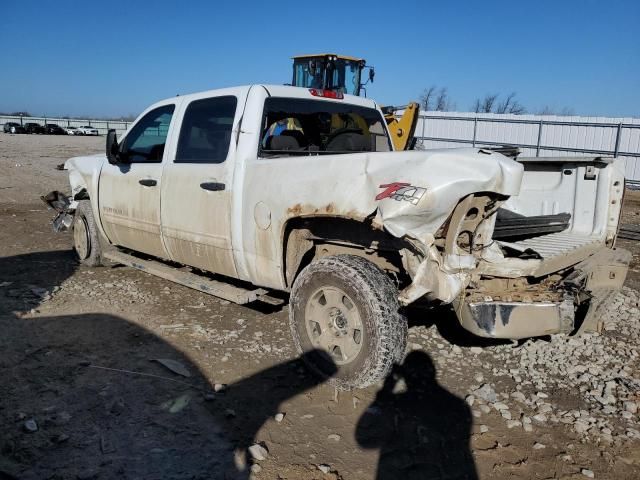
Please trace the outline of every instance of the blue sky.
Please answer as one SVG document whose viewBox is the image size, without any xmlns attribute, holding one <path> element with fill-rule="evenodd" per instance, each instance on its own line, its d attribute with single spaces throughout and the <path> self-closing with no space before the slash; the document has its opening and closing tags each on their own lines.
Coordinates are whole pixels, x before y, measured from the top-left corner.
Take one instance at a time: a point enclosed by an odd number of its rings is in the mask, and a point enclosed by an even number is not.
<svg viewBox="0 0 640 480">
<path fill-rule="evenodd" d="M 375 83 L 368 89 L 369 96 L 384 104 L 404 104 L 418 97 L 428 85 L 446 86 L 459 111 L 469 110 L 475 98 L 485 94 L 517 92 L 517 98 L 533 114 L 546 105 L 558 110 L 568 106 L 578 115 L 640 116 L 640 0 L 627 0 L 391 1 L 310 2 L 194 1 L 18 1 L 3 3 L 0 26 L 0 111 L 26 110 L 34 114 L 110 116 L 137 114 L 151 102 L 177 94 L 248 83 L 287 83 L 291 76 L 290 57 L 295 54 L 329 51 L 363 57 L 377 69 Z"/>
</svg>

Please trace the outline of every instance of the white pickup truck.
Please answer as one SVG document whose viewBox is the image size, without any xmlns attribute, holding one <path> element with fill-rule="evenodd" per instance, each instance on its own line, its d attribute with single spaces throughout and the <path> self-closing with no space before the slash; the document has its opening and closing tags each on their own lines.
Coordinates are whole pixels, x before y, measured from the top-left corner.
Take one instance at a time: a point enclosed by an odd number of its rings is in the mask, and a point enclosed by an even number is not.
<svg viewBox="0 0 640 480">
<path fill-rule="evenodd" d="M 289 321 L 294 343 L 299 351 L 323 350 L 312 358 L 313 368 L 321 373 L 338 369 L 332 382 L 343 387 L 363 387 L 382 379 L 404 354 L 408 329 L 403 308 L 419 300 L 452 305 L 463 327 L 480 336 L 515 339 L 553 334 L 574 334 L 599 328 L 598 310 L 624 282 L 630 254 L 614 248 L 624 188 L 623 172 L 617 160 L 600 158 L 515 158 L 515 152 L 473 148 L 394 152 L 381 110 L 373 100 L 329 91 L 282 86 L 252 85 L 175 97 L 156 103 L 143 112 L 119 141 L 113 132 L 108 133 L 106 154 L 68 159 L 65 165 L 70 177 L 71 197 L 54 191 L 43 199 L 60 212 L 53 225 L 59 230 L 72 226 L 75 249 L 82 263 L 95 267 L 107 258 L 239 303 L 273 300 L 267 290 L 290 292 Z"/>
</svg>

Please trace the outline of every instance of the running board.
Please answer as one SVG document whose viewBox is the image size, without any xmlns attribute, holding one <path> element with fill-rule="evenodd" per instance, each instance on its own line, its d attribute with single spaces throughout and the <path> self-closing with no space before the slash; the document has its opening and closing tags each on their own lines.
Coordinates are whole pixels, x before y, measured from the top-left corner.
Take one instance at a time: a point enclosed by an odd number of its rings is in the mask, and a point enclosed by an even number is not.
<svg viewBox="0 0 640 480">
<path fill-rule="evenodd" d="M 267 290 L 261 288 L 250 290 L 228 284 L 223 282 L 210 279 L 204 276 L 189 272 L 182 271 L 155 260 L 145 260 L 120 251 L 114 251 L 103 252 L 103 257 L 110 260 L 168 280 L 237 304 L 244 304 L 256 301 L 261 301 L 274 305 L 285 303 L 281 300 L 267 295 Z"/>
</svg>

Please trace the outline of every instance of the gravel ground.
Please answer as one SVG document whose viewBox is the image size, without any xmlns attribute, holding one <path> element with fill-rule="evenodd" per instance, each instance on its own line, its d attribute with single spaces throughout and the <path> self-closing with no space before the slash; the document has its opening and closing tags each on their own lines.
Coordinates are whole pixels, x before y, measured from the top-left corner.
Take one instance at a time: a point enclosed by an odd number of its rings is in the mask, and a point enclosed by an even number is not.
<svg viewBox="0 0 640 480">
<path fill-rule="evenodd" d="M 640 307 L 637 242 L 623 242 L 636 253 L 627 285 L 608 310 L 603 334 L 509 342 L 490 342 L 462 333 L 447 310 L 412 310 L 408 356 L 383 385 L 352 392 L 338 392 L 309 374 L 293 351 L 286 322 L 286 311 L 259 306 L 238 306 L 124 267 L 84 268 L 73 262 L 70 234 L 53 235 L 48 224 L 52 215 L 36 198 L 54 188 L 66 190 L 66 174 L 53 168 L 70 156 L 102 150 L 104 138 L 0 135 L 0 352 L 0 426 L 0 479 L 220 478 L 297 479 L 485 478 L 489 479 L 640 478 Z M 625 207 L 626 222 L 640 218 L 640 197 L 630 192 Z"/>
</svg>

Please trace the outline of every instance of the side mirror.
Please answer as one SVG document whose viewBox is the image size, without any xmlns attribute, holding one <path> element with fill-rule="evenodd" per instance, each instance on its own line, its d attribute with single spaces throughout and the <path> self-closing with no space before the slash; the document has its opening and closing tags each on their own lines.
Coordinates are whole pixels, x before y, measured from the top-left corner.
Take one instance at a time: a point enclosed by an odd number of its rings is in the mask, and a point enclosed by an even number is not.
<svg viewBox="0 0 640 480">
<path fill-rule="evenodd" d="M 369 80 L 373 83 L 375 75 L 375 71 L 373 67 L 369 69 Z"/>
<path fill-rule="evenodd" d="M 107 134 L 106 141 L 106 155 L 109 163 L 116 165 L 119 161 L 119 146 L 117 140 L 116 133 L 116 129 L 110 129 Z"/>
</svg>

